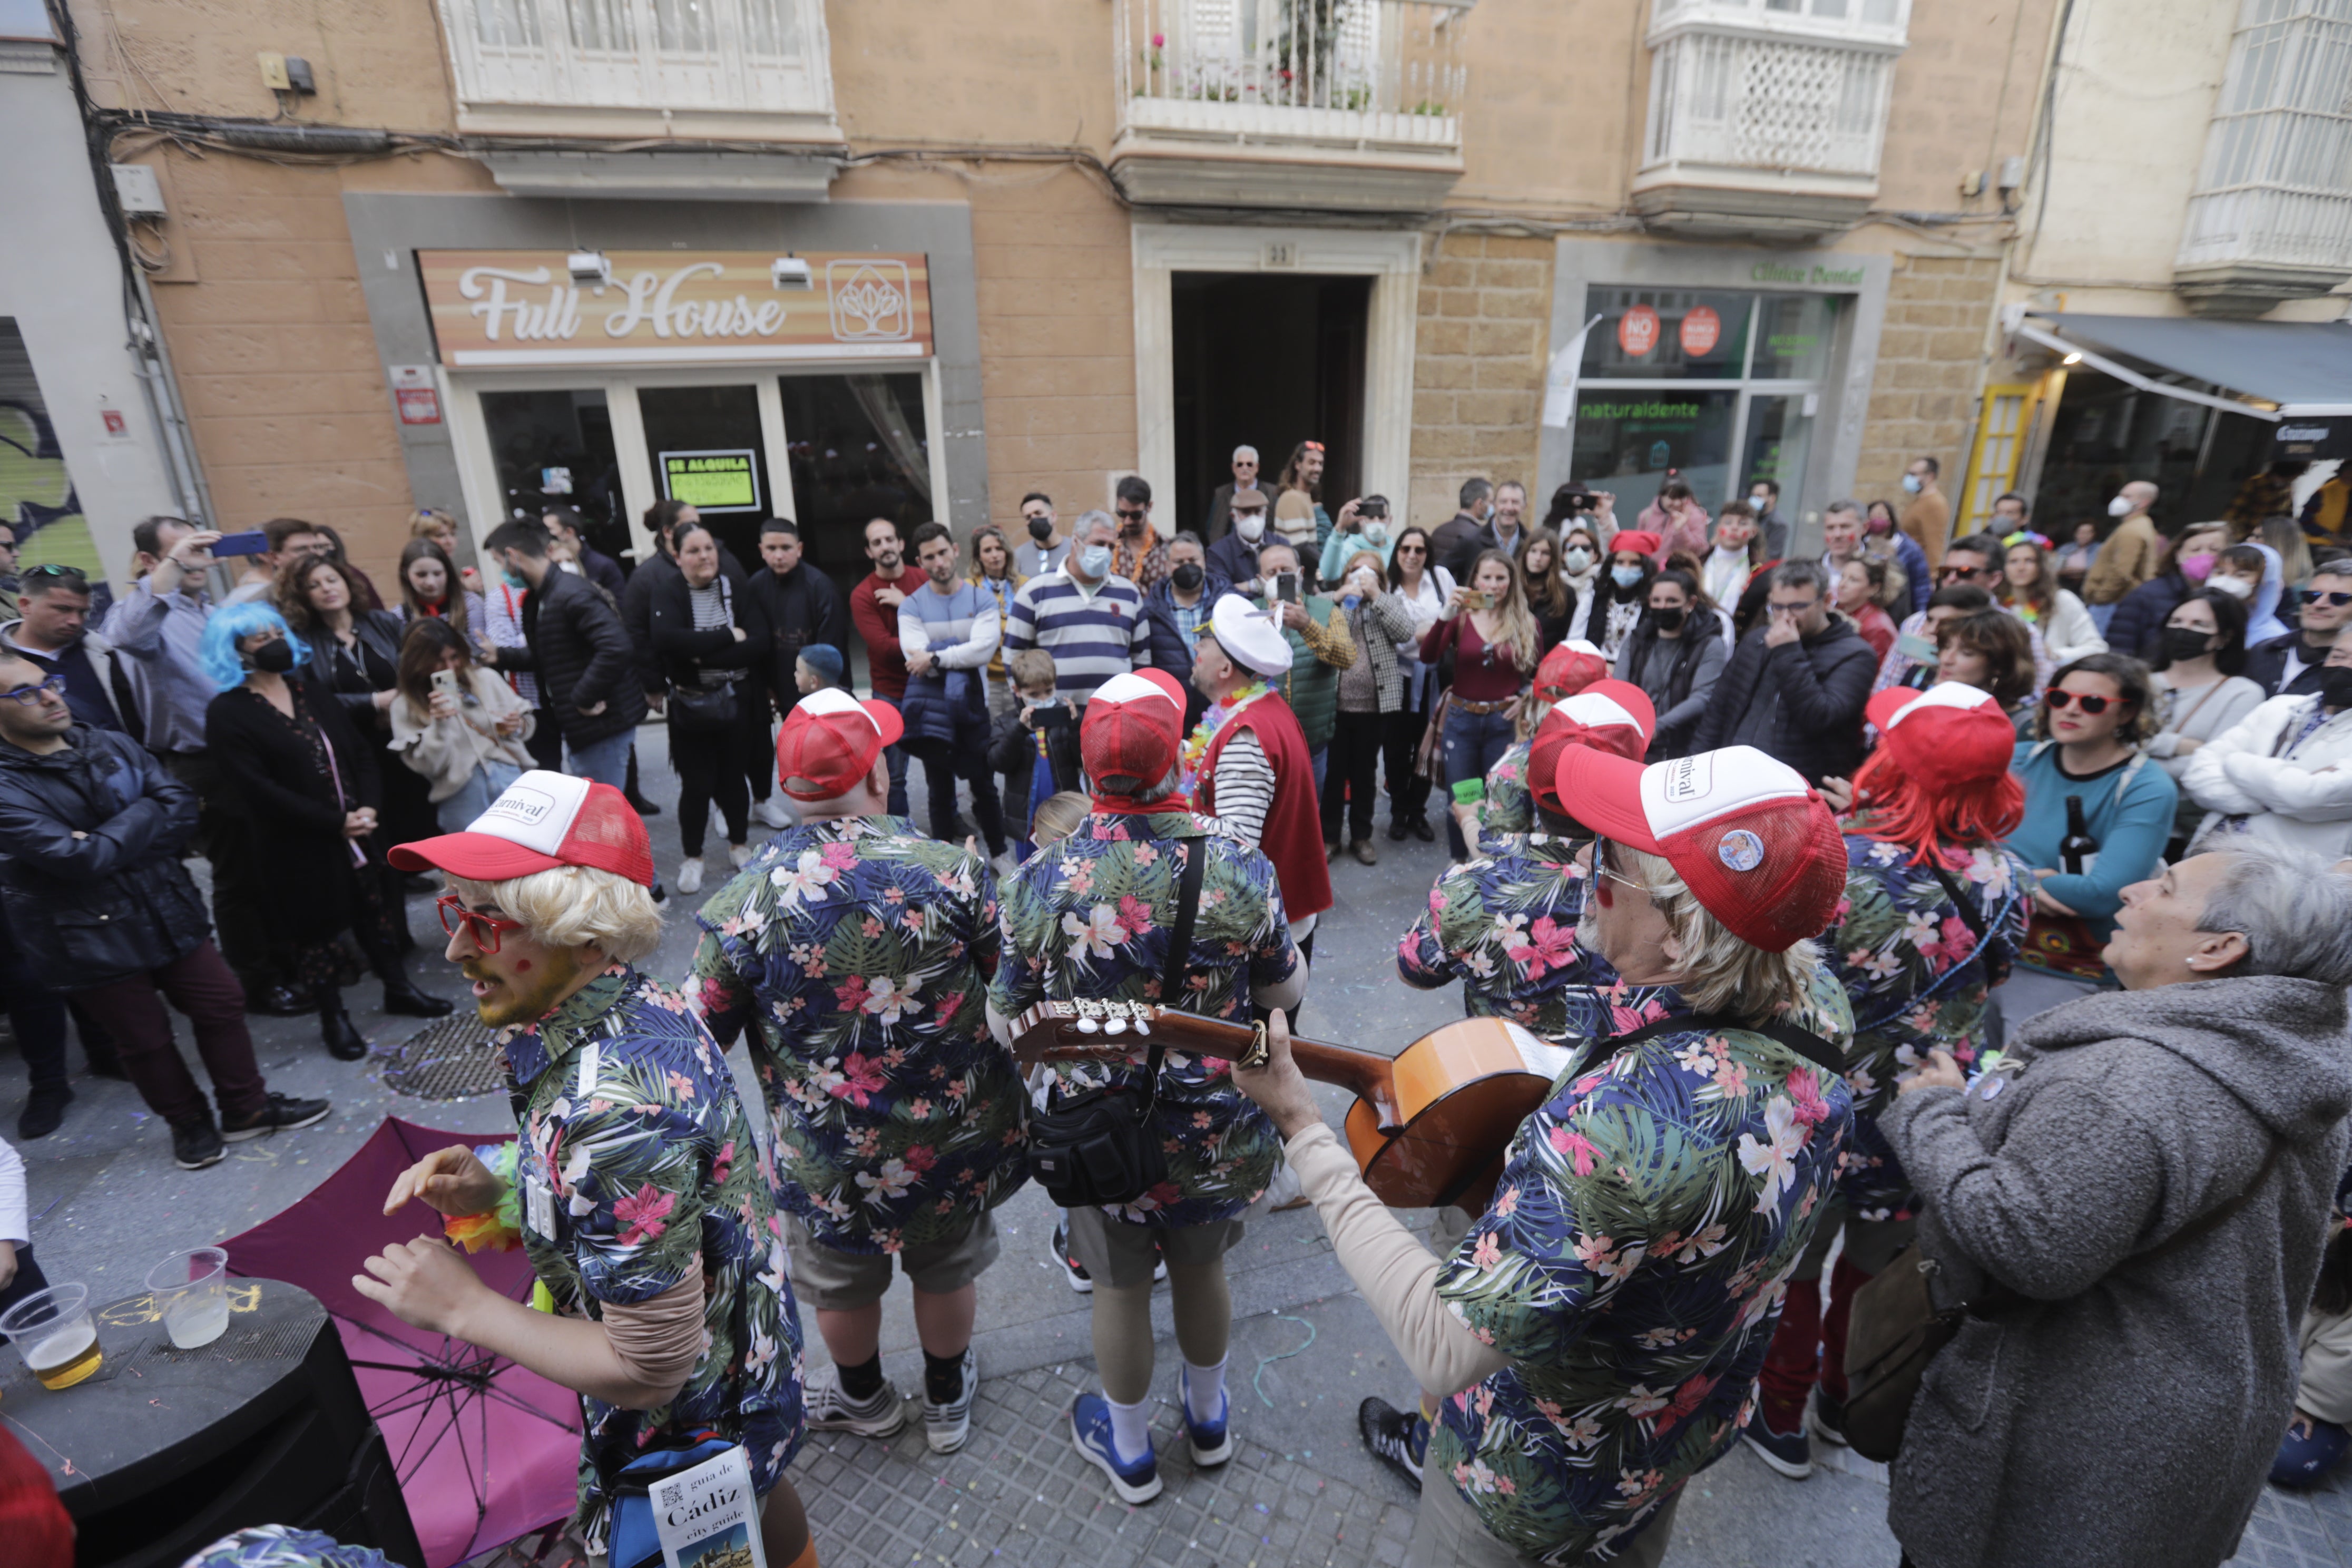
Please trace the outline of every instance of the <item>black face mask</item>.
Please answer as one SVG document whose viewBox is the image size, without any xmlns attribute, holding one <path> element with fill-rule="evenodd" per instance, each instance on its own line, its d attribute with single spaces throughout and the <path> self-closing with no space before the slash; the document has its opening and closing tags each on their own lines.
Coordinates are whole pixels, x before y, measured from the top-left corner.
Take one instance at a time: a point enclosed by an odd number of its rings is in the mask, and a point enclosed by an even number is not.
<svg viewBox="0 0 2352 1568">
<path fill-rule="evenodd" d="M 1050 540 L 1053 531 L 1053 523 L 1049 519 L 1040 517 L 1030 520 L 1028 525 L 1028 531 L 1033 540 L 1042 544 Z"/>
<path fill-rule="evenodd" d="M 295 668 L 294 649 L 288 640 L 279 638 L 263 645 L 247 656 L 251 668 L 257 671 L 282 675 Z"/>
<path fill-rule="evenodd" d="M 2323 707 L 2338 712 L 2352 706 L 2352 667 L 2326 667 L 2322 673 L 2320 695 Z"/>
<path fill-rule="evenodd" d="M 1197 590 L 1204 580 L 1204 569 L 1201 564 L 1186 562 L 1172 568 L 1171 575 L 1175 587 L 1181 591 L 1188 593 Z"/>
<path fill-rule="evenodd" d="M 1686 619 L 1687 610 L 1684 607 L 1654 607 L 1650 610 L 1650 616 L 1660 631 L 1674 632 L 1681 628 Z"/>
<path fill-rule="evenodd" d="M 2185 627 L 2165 627 L 2162 637 L 2162 647 L 2169 662 L 2182 662 L 2200 657 L 2210 651 L 2207 645 L 2213 634 Z"/>
</svg>

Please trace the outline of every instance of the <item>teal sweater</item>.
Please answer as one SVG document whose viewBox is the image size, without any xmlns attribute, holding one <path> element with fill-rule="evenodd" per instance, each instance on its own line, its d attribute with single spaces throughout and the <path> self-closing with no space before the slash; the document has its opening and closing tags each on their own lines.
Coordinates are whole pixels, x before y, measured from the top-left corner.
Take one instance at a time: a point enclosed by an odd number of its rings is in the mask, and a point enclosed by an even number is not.
<svg viewBox="0 0 2352 1568">
<path fill-rule="evenodd" d="M 2142 756 L 2094 779 L 2069 779 L 2060 770 L 2057 744 L 2032 742 L 2017 746 L 2011 768 L 2025 787 L 2025 816 L 2007 842 L 2031 868 L 2061 868 L 2059 847 L 2066 833 L 2066 796 L 2081 796 L 2089 831 L 2101 848 L 2082 875 L 2056 874 L 2041 881 L 2051 897 L 2076 910 L 2097 939 L 2109 937 L 2123 888 L 2155 875 L 2171 832 L 2179 792 L 2165 770 Z"/>
</svg>

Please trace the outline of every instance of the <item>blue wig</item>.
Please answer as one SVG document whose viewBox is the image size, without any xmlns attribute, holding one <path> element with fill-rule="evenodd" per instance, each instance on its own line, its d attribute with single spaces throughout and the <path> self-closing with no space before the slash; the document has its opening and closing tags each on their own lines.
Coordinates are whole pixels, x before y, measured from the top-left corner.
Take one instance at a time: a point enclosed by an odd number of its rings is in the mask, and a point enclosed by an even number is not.
<svg viewBox="0 0 2352 1568">
<path fill-rule="evenodd" d="M 294 635 L 278 611 L 261 601 L 252 601 L 221 607 L 207 621 L 200 645 L 200 657 L 205 671 L 219 691 L 225 692 L 243 683 L 247 671 L 238 650 L 238 643 L 246 637 L 272 629 L 283 635 L 293 649 L 297 668 L 308 661 L 310 650 L 305 643 Z"/>
</svg>

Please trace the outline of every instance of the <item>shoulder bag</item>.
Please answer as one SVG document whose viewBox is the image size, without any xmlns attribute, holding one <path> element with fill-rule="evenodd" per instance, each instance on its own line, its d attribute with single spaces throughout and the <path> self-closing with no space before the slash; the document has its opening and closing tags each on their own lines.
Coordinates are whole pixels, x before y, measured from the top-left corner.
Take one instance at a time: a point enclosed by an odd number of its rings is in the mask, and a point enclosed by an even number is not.
<svg viewBox="0 0 2352 1568">
<path fill-rule="evenodd" d="M 740 711 L 732 681 L 715 686 L 670 682 L 669 719 L 672 728 L 691 732 L 716 732 L 734 729 Z M 729 626 L 735 625 L 731 599 L 731 587 L 723 571 L 717 579 Z"/>
<path fill-rule="evenodd" d="M 1168 1178 L 1166 1156 L 1150 1123 L 1165 1048 L 1156 1034 L 1150 1042 L 1141 1096 L 1124 1086 L 1090 1090 L 1030 1117 L 1027 1158 L 1031 1173 L 1058 1207 L 1071 1208 L 1129 1204 Z M 1181 997 L 1210 846 L 1204 838 L 1188 841 L 1160 989 L 1162 998 Z"/>
<path fill-rule="evenodd" d="M 1852 1308 L 1844 1363 L 1849 1383 L 1844 1427 L 1848 1443 L 1858 1455 L 1878 1462 L 1891 1462 L 1899 1453 L 1909 1414 L 1930 1363 L 1957 1334 L 1965 1316 L 1990 1317 L 2033 1303 L 2032 1299 L 1996 1281 L 1964 1304 L 1938 1309 L 1931 1287 L 1940 1266 L 1914 1245 L 1906 1248 L 1857 1291 Z M 2153 1260 L 2185 1247 L 2234 1217 L 2263 1185 L 2279 1159 L 2282 1144 L 2273 1142 L 2259 1169 L 2242 1193 L 2184 1226 L 2157 1246 L 2127 1257 L 2126 1263 Z"/>
</svg>

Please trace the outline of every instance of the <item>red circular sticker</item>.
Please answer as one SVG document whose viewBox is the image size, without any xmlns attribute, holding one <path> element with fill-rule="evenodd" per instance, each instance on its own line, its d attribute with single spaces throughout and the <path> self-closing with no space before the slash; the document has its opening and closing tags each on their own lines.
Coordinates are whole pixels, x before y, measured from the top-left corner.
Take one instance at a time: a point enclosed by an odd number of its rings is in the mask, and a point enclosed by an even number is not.
<svg viewBox="0 0 2352 1568">
<path fill-rule="evenodd" d="M 1621 347 L 1626 354 L 1637 357 L 1645 355 L 1657 344 L 1661 325 L 1657 310 L 1646 304 L 1638 304 L 1628 309 L 1621 319 L 1617 334 Z"/>
<path fill-rule="evenodd" d="M 1707 354 L 1717 345 L 1721 335 L 1721 322 L 1717 312 L 1711 308 L 1702 305 L 1692 308 L 1682 321 L 1679 334 L 1681 346 L 1686 357 L 1696 358 Z"/>
</svg>

